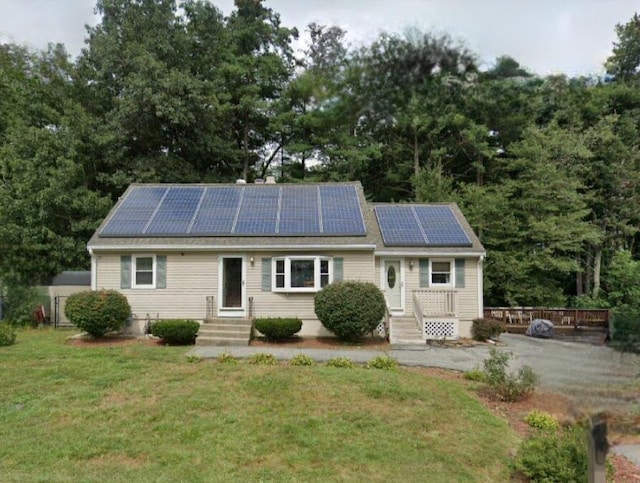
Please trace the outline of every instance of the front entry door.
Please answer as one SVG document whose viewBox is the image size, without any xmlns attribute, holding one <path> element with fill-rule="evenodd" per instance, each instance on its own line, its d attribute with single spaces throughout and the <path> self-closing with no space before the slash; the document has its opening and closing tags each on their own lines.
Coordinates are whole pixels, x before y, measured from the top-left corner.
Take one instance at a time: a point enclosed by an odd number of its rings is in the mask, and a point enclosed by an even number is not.
<svg viewBox="0 0 640 483">
<path fill-rule="evenodd" d="M 245 269 L 243 257 L 226 257 L 221 257 L 220 267 L 219 290 L 219 316 L 234 316 L 241 317 L 245 315 Z"/>
<path fill-rule="evenodd" d="M 404 308 L 402 304 L 402 294 L 403 286 L 401 274 L 401 264 L 400 260 L 384 260 L 383 272 L 382 276 L 383 280 L 384 291 L 387 303 L 389 307 L 392 311 L 402 311 Z"/>
</svg>

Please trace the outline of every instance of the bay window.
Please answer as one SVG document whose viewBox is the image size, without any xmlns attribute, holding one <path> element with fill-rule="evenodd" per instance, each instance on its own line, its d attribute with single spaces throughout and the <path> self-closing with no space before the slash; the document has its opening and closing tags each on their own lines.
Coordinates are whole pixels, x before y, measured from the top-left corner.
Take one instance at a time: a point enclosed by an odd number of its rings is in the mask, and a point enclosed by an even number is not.
<svg viewBox="0 0 640 483">
<path fill-rule="evenodd" d="M 301 256 L 297 257 L 282 257 L 273 259 L 273 291 L 300 292 L 317 292 L 332 281 L 333 277 L 332 270 L 332 262 L 330 258 L 314 256 Z"/>
</svg>

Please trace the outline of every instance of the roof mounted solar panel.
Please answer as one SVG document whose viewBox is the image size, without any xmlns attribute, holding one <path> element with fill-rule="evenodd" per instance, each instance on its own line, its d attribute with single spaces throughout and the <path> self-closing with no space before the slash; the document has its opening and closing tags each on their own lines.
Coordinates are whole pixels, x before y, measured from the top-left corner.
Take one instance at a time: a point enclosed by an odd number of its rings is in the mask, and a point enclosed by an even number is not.
<svg viewBox="0 0 640 483">
<path fill-rule="evenodd" d="M 232 228 L 238 212 L 240 204 L 241 187 L 231 186 L 211 186 L 206 187 L 197 212 L 187 234 L 194 236 L 217 235 L 228 235 L 232 233 Z"/>
<path fill-rule="evenodd" d="M 414 210 L 419 221 L 422 226 L 430 245 L 445 246 L 472 246 L 471 241 L 455 216 L 450 206 L 444 205 L 433 205 L 429 206 L 415 206 Z"/>
<path fill-rule="evenodd" d="M 319 194 L 316 186 L 291 186 L 283 189 L 281 195 L 280 214 L 277 231 L 279 235 L 284 236 L 289 235 L 293 236 L 300 235 L 317 235 L 321 234 L 318 204 L 319 200 Z"/>
<path fill-rule="evenodd" d="M 153 215 L 160 202 L 169 188 L 165 187 L 147 187 L 144 189 L 134 188 L 126 197 L 101 231 L 101 235 L 108 236 L 141 236 L 144 232 L 145 228 Z"/>
<path fill-rule="evenodd" d="M 325 235 L 336 235 L 340 236 L 353 235 L 366 235 L 366 230 L 361 210 L 359 198 L 355 186 L 351 185 L 332 185 L 330 186 L 319 186 L 322 232 Z"/>
<path fill-rule="evenodd" d="M 183 235 L 185 234 L 195 214 L 204 190 L 202 187 L 171 187 L 162 200 L 154 214 L 152 219 L 144 232 L 145 235 L 154 236 L 160 236 Z"/>
<path fill-rule="evenodd" d="M 276 186 L 248 186 L 244 188 L 239 212 L 236 223 L 232 230 L 233 234 L 240 235 L 276 235 L 276 231 L 278 219 L 279 209 L 280 188 Z"/>
<path fill-rule="evenodd" d="M 381 205 L 374 208 L 382 234 L 385 246 L 460 246 L 471 247 L 472 243 L 449 205 Z"/>
</svg>

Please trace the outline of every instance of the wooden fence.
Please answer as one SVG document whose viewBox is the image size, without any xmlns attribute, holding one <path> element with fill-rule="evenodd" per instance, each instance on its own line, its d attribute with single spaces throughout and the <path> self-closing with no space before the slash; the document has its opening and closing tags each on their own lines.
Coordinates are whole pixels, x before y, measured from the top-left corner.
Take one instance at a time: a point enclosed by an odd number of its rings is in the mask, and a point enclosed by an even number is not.
<svg viewBox="0 0 640 483">
<path fill-rule="evenodd" d="M 533 307 L 484 307 L 484 318 L 489 319 L 499 320 L 506 324 L 521 325 L 528 325 L 533 319 L 544 319 L 549 320 L 556 326 L 561 326 L 579 328 L 598 328 L 607 329 L 609 326 L 610 315 L 609 310 L 605 309 L 549 308 Z"/>
</svg>

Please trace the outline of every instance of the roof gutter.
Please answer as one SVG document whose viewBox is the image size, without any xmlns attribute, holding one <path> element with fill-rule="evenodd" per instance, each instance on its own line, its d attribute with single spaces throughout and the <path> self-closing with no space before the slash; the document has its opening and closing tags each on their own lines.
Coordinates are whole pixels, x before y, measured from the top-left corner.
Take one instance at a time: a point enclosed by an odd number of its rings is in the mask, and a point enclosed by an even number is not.
<svg viewBox="0 0 640 483">
<path fill-rule="evenodd" d="M 382 256 L 391 257 L 395 256 L 422 257 L 430 256 L 447 257 L 478 257 L 483 259 L 486 255 L 486 251 L 470 252 L 440 251 L 439 252 L 433 251 L 426 252 L 424 251 L 393 251 L 377 250 L 375 252 L 375 256 Z"/>
<path fill-rule="evenodd" d="M 92 245 L 88 248 L 91 254 L 97 251 L 117 251 L 121 252 L 142 251 L 169 251 L 190 252 L 213 251 L 235 252 L 240 251 L 300 251 L 337 250 L 359 251 L 364 250 L 375 250 L 376 245 L 372 244 L 323 245 L 196 245 L 188 245 L 148 244 L 141 244 L 137 245 Z"/>
</svg>

